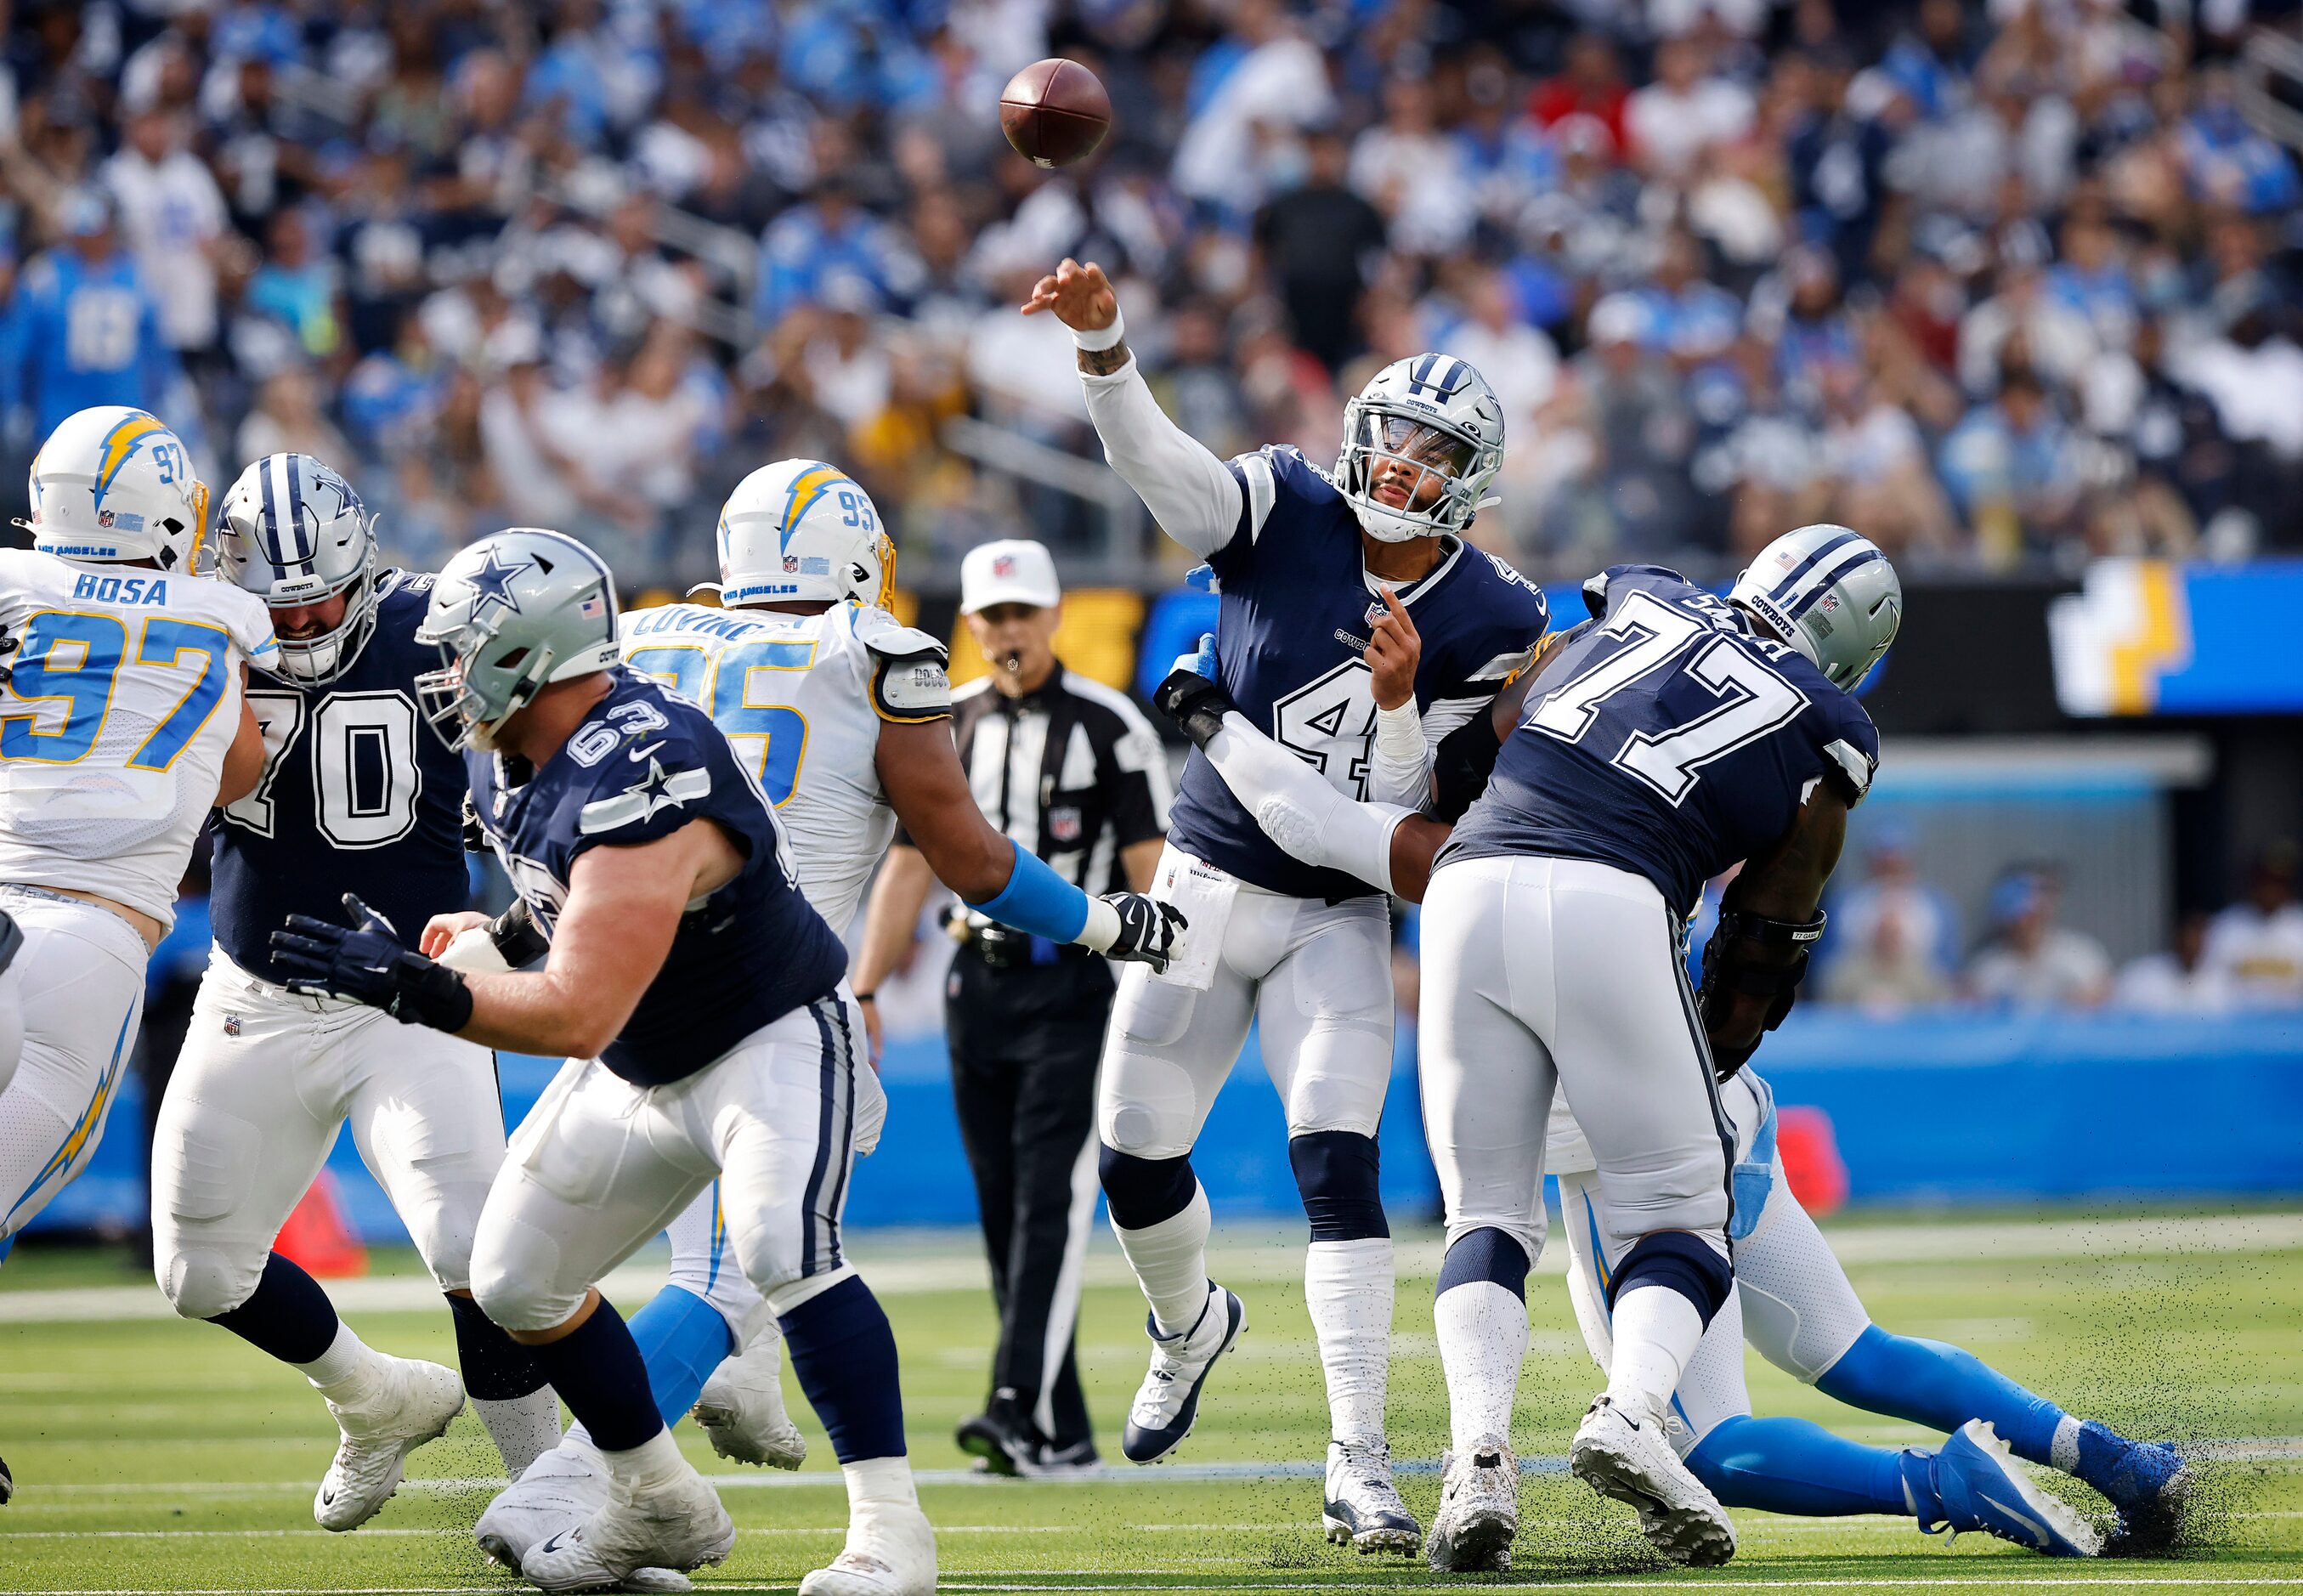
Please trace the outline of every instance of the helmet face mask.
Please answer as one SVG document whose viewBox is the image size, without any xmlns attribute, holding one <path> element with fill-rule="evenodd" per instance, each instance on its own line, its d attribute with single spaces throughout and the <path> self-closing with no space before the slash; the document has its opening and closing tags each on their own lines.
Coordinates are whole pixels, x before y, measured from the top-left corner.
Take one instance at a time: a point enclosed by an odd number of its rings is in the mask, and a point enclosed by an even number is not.
<svg viewBox="0 0 2303 1596">
<path fill-rule="evenodd" d="M 307 608 L 342 595 L 346 605 L 340 621 L 315 638 L 281 636 L 281 675 L 298 681 L 322 683 L 339 678 L 358 658 L 376 622 L 378 553 L 373 535 L 374 518 L 342 477 L 313 456 L 275 453 L 249 465 L 225 496 L 219 526 L 218 552 L 224 573 L 275 611 Z"/>
<path fill-rule="evenodd" d="M 1429 353 L 1387 367 L 1346 407 L 1345 440 L 1336 475 L 1337 485 L 1369 536 L 1385 542 L 1403 542 L 1417 536 L 1460 535 L 1470 527 L 1501 466 L 1504 426 L 1501 409 L 1485 381 L 1466 361 Z M 1378 491 L 1404 482 L 1405 503 L 1387 503 Z"/>
<path fill-rule="evenodd" d="M 208 494 L 179 437 L 150 413 L 122 406 L 101 406 L 80 410 L 65 418 L 44 442 L 28 477 L 30 518 L 19 523 L 31 531 L 34 548 L 66 558 L 103 562 L 148 561 L 163 571 L 207 575 L 206 540 Z"/>
<path fill-rule="evenodd" d="M 855 600 L 885 609 L 893 602 L 896 552 L 867 494 L 837 468 L 815 460 L 787 460 L 760 468 L 739 483 L 723 506 L 716 531 L 721 575 L 718 587 L 723 604 Z"/>
<path fill-rule="evenodd" d="M 561 534 L 540 528 L 510 528 L 467 546 L 440 571 L 415 639 L 441 648 L 443 667 L 418 676 L 415 683 L 424 718 L 451 748 L 495 749 L 504 722 L 549 684 L 606 670 L 617 663 L 617 604 L 611 572 L 592 551 Z"/>
</svg>

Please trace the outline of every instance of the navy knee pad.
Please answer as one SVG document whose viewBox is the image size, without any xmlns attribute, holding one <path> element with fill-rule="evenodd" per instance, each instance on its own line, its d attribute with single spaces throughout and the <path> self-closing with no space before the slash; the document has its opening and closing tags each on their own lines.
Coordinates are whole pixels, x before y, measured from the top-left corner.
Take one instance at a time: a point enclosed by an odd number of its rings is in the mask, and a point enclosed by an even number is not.
<svg viewBox="0 0 2303 1596">
<path fill-rule="evenodd" d="M 1291 1137 L 1289 1144 L 1290 1161 L 1314 1242 L 1388 1238 L 1389 1232 L 1379 1198 L 1379 1149 L 1373 1137 L 1346 1131 L 1317 1131 Z"/>
<path fill-rule="evenodd" d="M 1696 1306 L 1706 1328 L 1732 1291 L 1734 1278 L 1730 1261 L 1693 1235 L 1682 1231 L 1663 1231 L 1644 1236 L 1630 1249 L 1608 1286 L 1607 1303 L 1611 1310 L 1623 1293 L 1635 1285 L 1660 1286 L 1681 1293 Z"/>
<path fill-rule="evenodd" d="M 1524 1282 L 1531 1262 L 1521 1242 L 1503 1230 L 1490 1227 L 1471 1231 L 1448 1247 L 1438 1277 L 1434 1298 L 1458 1286 L 1485 1281 L 1499 1284 L 1524 1303 Z"/>
<path fill-rule="evenodd" d="M 1183 1212 L 1190 1204 L 1198 1184 L 1187 1155 L 1161 1160 L 1150 1160 L 1118 1152 L 1105 1144 L 1100 1148 L 1100 1177 L 1113 1224 L 1123 1229 L 1142 1229 L 1162 1222 Z"/>
</svg>

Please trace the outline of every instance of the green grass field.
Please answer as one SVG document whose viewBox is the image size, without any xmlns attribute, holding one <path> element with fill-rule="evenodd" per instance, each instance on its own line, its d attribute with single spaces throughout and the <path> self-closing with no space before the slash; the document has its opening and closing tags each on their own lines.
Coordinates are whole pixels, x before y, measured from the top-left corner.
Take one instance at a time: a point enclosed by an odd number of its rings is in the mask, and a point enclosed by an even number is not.
<svg viewBox="0 0 2303 1596">
<path fill-rule="evenodd" d="M 2225 1442 L 2210 1464 L 2193 1545 L 2154 1561 L 2053 1563 L 1978 1536 L 1949 1547 L 1887 1518 L 1818 1521 L 1738 1514 L 1742 1550 L 1728 1567 L 1701 1574 L 1658 1568 L 1628 1513 L 1558 1473 L 1527 1479 L 1515 1572 L 1464 1583 L 1607 1590 L 1696 1583 L 1729 1590 L 2068 1590 L 2230 1592 L 2303 1584 L 2303 1219 L 2200 1214 L 2166 1220 L 2039 1218 L 1855 1223 L 1833 1233 L 1875 1318 L 1893 1328 L 1957 1341 L 2078 1412 L 2147 1432 Z M 490 1492 L 495 1456 L 469 1414 L 413 1460 L 409 1482 L 367 1529 L 333 1537 L 312 1524 L 309 1497 L 333 1441 L 324 1409 L 302 1382 L 221 1330 L 175 1322 L 123 1254 L 20 1249 L 0 1277 L 0 1443 L 21 1493 L 0 1515 L 0 1592 L 323 1591 L 408 1592 L 512 1587 L 474 1550 L 466 1531 Z M 1373 1591 L 1441 1583 L 1417 1564 L 1378 1563 L 1325 1545 L 1317 1529 L 1325 1412 L 1292 1237 L 1221 1230 L 1215 1271 L 1249 1302 L 1251 1331 L 1211 1381 L 1198 1428 L 1171 1469 L 1111 1468 L 1101 1481 L 1042 1484 L 966 1479 L 949 1427 L 981 1400 L 991 1315 L 968 1235 L 868 1238 L 856 1250 L 893 1315 L 903 1350 L 911 1446 L 951 1591 Z M 720 1482 L 744 1534 L 706 1588 L 787 1590 L 838 1548 L 846 1508 L 828 1448 L 786 1377 L 813 1454 L 798 1477 L 730 1467 L 683 1424 L 689 1456 Z M 1428 1461 L 1402 1488 L 1428 1522 L 1446 1410 L 1429 1309 L 1438 1246 L 1428 1234 L 1404 1239 L 1392 1381 L 1395 1456 Z M 1578 1343 L 1555 1260 L 1529 1287 L 1535 1333 L 1522 1386 L 1517 1447 L 1531 1461 L 1557 1457 L 1598 1381 Z M 1082 1362 L 1108 1449 L 1143 1365 L 1142 1305 L 1101 1236 L 1082 1322 Z M 408 1259 L 384 1255 L 376 1279 L 347 1286 L 348 1313 L 375 1346 L 452 1363 L 448 1314 L 388 1305 L 418 1301 Z M 1751 1358 L 1757 1410 L 1806 1414 L 1864 1441 L 1902 1445 L 1928 1439 L 1910 1427 L 1839 1407 Z M 1240 1465 L 1238 1478 L 1205 1478 L 1215 1464 Z M 628 1311 L 640 1299 L 627 1279 L 615 1288 Z"/>
</svg>

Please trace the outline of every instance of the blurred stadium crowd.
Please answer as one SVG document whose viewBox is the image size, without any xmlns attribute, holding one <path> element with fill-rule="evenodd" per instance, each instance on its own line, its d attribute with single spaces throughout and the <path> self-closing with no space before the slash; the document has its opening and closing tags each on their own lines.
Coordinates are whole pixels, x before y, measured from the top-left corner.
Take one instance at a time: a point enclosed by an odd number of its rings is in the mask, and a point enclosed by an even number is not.
<svg viewBox="0 0 2303 1596">
<path fill-rule="evenodd" d="M 2247 4 L 2157 8 L 2111 0 L 1500 0 L 1448 7 L 1419 0 L 21 0 L 11 9 L 0 106 L 6 233 L 0 377 L 12 459 L 80 404 L 137 402 L 199 438 L 214 481 L 266 450 L 305 448 L 346 464 L 414 565 L 508 521 L 564 527 L 609 551 L 636 587 L 706 574 L 716 502 L 747 467 L 780 455 L 839 459 L 873 489 L 907 555 L 936 570 L 983 537 L 1025 528 L 1107 571 L 1162 580 L 1154 531 L 1104 517 L 1050 459 L 1093 457 L 1062 329 L 1014 315 L 1025 283 L 1068 252 L 1119 274 L 1134 342 L 1165 402 L 1219 452 L 1278 439 L 1330 460 L 1346 395 L 1381 360 L 1438 346 L 1480 365 L 1509 407 L 1506 479 L 1480 536 L 1544 578 L 1644 555 L 1716 574 L 1783 527 L 1825 518 L 1859 524 L 1912 570 L 2071 565 L 2102 552 L 2247 553 L 2303 545 L 2303 377 L 2294 161 L 2246 118 L 2231 66 Z M 1086 62 L 1111 89 L 1118 129 L 1095 164 L 1051 177 L 1006 149 L 994 106 L 1012 71 L 1052 52 Z"/>
</svg>

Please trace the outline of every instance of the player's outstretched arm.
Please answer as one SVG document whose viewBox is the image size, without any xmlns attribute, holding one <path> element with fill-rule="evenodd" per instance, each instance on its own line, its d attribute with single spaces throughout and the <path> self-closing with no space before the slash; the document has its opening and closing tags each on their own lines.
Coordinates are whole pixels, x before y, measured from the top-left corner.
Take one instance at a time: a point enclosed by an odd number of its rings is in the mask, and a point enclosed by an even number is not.
<svg viewBox="0 0 2303 1596">
<path fill-rule="evenodd" d="M 1163 411 L 1145 384 L 1126 344 L 1115 292 L 1101 266 L 1066 258 L 1053 274 L 1041 279 L 1021 309 L 1025 316 L 1050 311 L 1074 332 L 1087 408 L 1112 468 L 1138 494 L 1167 535 L 1203 558 L 1228 545 L 1238 527 L 1244 502 L 1241 487 L 1225 463 L 1174 423 Z"/>
<path fill-rule="evenodd" d="M 227 806 L 253 791 L 261 780 L 266 756 L 261 727 L 245 695 L 247 667 L 241 666 L 243 688 L 240 722 L 224 757 L 215 806 Z"/>
<path fill-rule="evenodd" d="M 1173 908 L 1130 892 L 1091 898 L 991 826 L 976 807 L 946 722 L 882 723 L 875 764 L 890 805 L 932 872 L 972 908 L 1000 923 L 1057 942 L 1076 942 L 1116 960 L 1141 960 L 1163 968 L 1183 917 Z"/>
<path fill-rule="evenodd" d="M 1749 861 L 1722 899 L 1720 921 L 1706 946 L 1699 1004 L 1717 1068 L 1723 1080 L 1742 1068 L 1767 1031 L 1774 1028 L 1790 1010 L 1813 946 L 1824 929 L 1819 900 L 1843 849 L 1849 806 L 1844 797 L 1827 783 L 1818 783 L 1786 836 L 1769 853 Z"/>
</svg>

